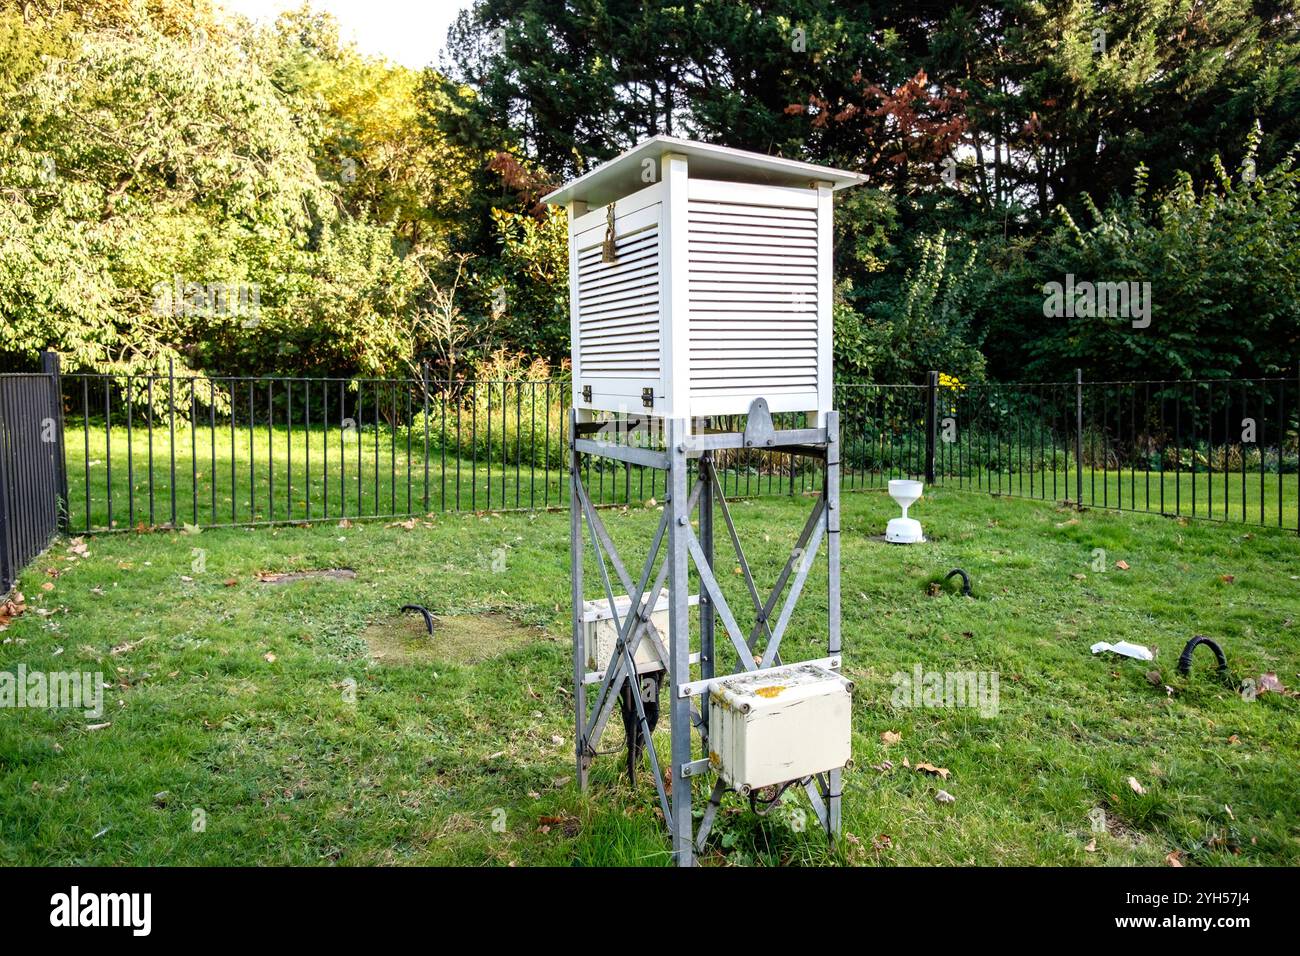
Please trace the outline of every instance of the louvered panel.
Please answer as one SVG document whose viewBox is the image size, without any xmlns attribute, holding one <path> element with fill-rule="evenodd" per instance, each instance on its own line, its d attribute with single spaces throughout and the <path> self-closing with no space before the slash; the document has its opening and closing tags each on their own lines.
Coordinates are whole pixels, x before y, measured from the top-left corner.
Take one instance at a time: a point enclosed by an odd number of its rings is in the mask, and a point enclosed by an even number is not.
<svg viewBox="0 0 1300 956">
<path fill-rule="evenodd" d="M 818 383 L 818 303 L 817 288 L 818 238 L 817 211 L 766 205 L 691 199 L 688 204 L 691 393 L 703 396 L 738 394 L 773 396 L 816 393 Z"/>
<path fill-rule="evenodd" d="M 578 269 L 577 286 L 580 366 L 582 378 L 659 378 L 661 365 L 661 276 L 660 234 L 657 209 L 643 211 L 635 228 L 623 233 L 629 222 L 616 223 L 616 262 L 603 261 L 604 230 L 594 229 L 584 236 L 577 250 Z"/>
</svg>

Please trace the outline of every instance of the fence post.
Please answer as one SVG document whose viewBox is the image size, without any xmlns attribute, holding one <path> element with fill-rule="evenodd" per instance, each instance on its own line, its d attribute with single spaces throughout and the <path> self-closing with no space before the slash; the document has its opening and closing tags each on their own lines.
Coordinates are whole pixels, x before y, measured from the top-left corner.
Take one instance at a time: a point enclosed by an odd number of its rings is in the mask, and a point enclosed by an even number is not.
<svg viewBox="0 0 1300 956">
<path fill-rule="evenodd" d="M 1075 444 L 1076 466 L 1076 509 L 1082 510 L 1083 506 L 1082 502 L 1083 480 L 1082 470 L 1083 464 L 1083 429 L 1084 425 L 1083 408 L 1083 375 L 1081 369 L 1076 368 L 1076 427 Z"/>
<path fill-rule="evenodd" d="M 68 486 L 64 432 L 63 410 L 60 357 L 56 352 L 45 350 L 40 355 L 42 373 L 50 377 L 50 415 L 54 429 L 53 439 L 57 446 L 53 456 L 57 491 L 59 496 L 58 507 L 58 525 L 60 532 L 66 533 L 69 527 Z"/>
<path fill-rule="evenodd" d="M 937 406 L 939 374 L 937 370 L 929 370 L 927 381 L 927 408 L 926 412 L 927 420 L 925 477 L 926 485 L 933 485 L 936 479 L 935 462 L 936 454 L 938 417 Z"/>
</svg>

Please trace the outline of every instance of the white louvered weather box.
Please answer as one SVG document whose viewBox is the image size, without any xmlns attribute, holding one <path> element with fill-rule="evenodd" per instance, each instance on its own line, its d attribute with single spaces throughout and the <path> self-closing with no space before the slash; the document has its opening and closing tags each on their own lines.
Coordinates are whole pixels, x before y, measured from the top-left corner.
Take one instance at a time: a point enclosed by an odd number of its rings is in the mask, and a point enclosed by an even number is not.
<svg viewBox="0 0 1300 956">
<path fill-rule="evenodd" d="M 581 412 L 610 411 L 689 419 L 747 412 L 755 398 L 764 398 L 772 412 L 813 412 L 819 425 L 832 406 L 832 192 L 864 180 L 857 174 L 796 161 L 657 135 L 550 194 L 545 201 L 567 207 L 570 227 L 570 297 L 574 406 Z"/>
</svg>

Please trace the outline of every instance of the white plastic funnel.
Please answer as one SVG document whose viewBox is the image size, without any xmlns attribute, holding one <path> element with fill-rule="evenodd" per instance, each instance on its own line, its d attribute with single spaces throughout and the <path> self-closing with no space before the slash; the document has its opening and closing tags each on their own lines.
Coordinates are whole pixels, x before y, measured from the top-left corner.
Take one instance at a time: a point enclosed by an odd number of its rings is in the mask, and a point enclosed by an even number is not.
<svg viewBox="0 0 1300 956">
<path fill-rule="evenodd" d="M 917 543 L 925 541 L 920 523 L 908 516 L 908 508 L 923 495 L 923 483 L 917 480 L 897 479 L 888 481 L 888 490 L 891 497 L 903 510 L 902 517 L 891 519 L 888 523 L 886 531 L 886 540 L 892 543 Z"/>
</svg>

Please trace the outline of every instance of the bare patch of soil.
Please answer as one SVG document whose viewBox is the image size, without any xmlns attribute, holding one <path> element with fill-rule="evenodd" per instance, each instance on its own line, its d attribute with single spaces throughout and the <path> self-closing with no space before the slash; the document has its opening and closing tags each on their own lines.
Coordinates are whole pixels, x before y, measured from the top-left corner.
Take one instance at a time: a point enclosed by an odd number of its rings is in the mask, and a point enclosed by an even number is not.
<svg viewBox="0 0 1300 956">
<path fill-rule="evenodd" d="M 397 665 L 442 662 L 474 664 L 544 638 L 543 632 L 535 627 L 523 625 L 500 613 L 435 615 L 432 636 L 428 633 L 423 616 L 413 611 L 373 622 L 362 634 L 370 648 L 371 657 L 378 663 Z"/>
</svg>

